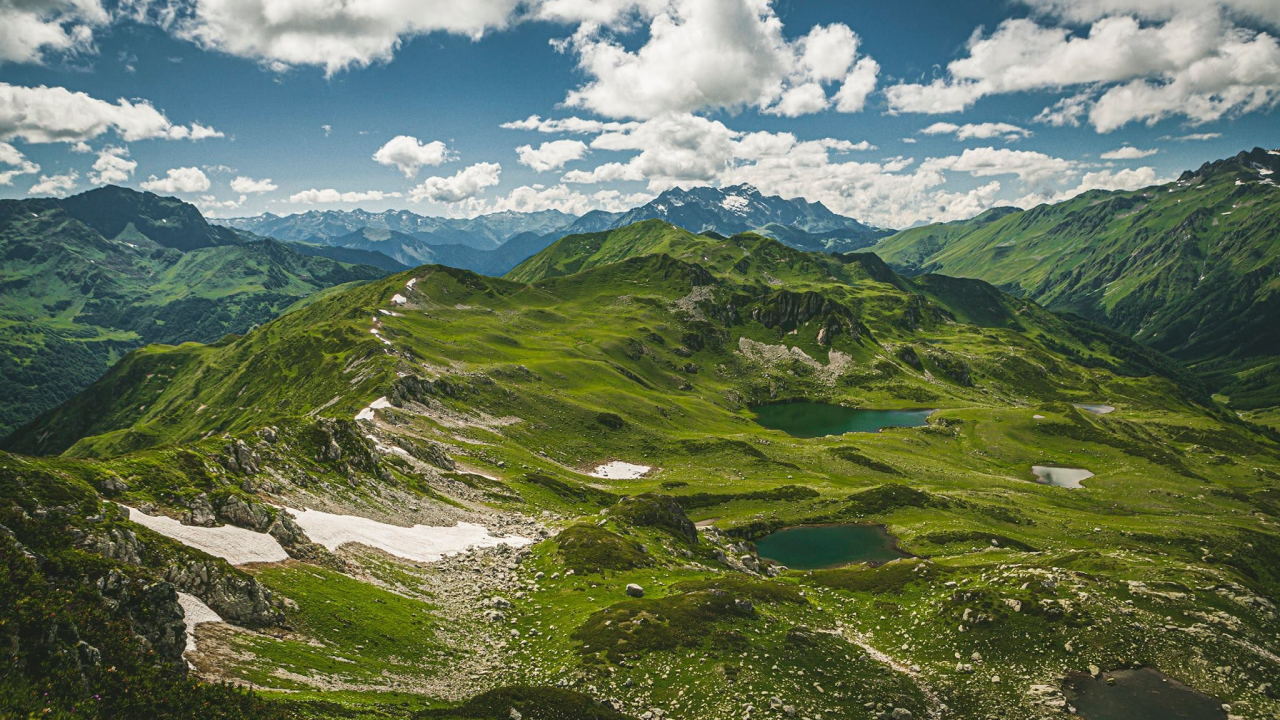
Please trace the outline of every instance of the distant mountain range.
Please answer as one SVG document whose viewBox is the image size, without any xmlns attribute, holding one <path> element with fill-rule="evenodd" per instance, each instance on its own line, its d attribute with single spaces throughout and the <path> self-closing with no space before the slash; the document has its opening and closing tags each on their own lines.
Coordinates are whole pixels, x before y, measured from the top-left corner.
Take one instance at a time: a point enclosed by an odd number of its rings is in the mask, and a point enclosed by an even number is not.
<svg viewBox="0 0 1280 720">
<path fill-rule="evenodd" d="M 244 236 L 232 229 L 208 224 L 196 208 L 176 199 L 109 186 L 64 199 L 0 200 L 0 435 L 79 392 L 128 351 L 150 343 L 212 342 L 229 333 L 243 333 L 328 288 L 382 277 L 388 270 L 348 263 L 365 257 L 351 254 L 345 263 L 299 251 L 300 246 Z"/>
<path fill-rule="evenodd" d="M 979 278 L 1056 310 L 1073 312 L 1111 327 L 1187 363 L 1240 410 L 1280 405 L 1280 232 L 1280 151 L 1256 148 L 1184 173 L 1177 181 L 1132 192 L 1093 191 L 1061 203 L 1028 209 L 996 208 L 968 221 L 907 229 L 882 241 L 871 249 L 900 271 Z"/>
<path fill-rule="evenodd" d="M 313 211 L 286 216 L 270 214 L 217 221 L 229 227 L 280 240 L 364 250 L 383 254 L 403 266 L 437 263 L 500 276 L 563 236 L 610 230 L 656 218 L 696 233 L 711 232 L 726 236 L 753 231 L 806 251 L 848 252 L 866 247 L 893 232 L 873 227 L 832 212 L 820 203 L 763 195 L 749 184 L 720 188 L 669 189 L 647 204 L 625 212 L 592 211 L 580 217 L 553 210 L 528 213 L 502 212 L 469 219 L 429 217 L 402 210 L 373 213 L 365 211 Z"/>
</svg>

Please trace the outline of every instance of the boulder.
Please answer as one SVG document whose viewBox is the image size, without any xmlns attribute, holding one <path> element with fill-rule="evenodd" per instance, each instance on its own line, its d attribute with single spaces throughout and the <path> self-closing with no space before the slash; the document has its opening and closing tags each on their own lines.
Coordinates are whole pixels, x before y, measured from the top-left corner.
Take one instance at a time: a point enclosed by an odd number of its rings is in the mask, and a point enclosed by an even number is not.
<svg viewBox="0 0 1280 720">
<path fill-rule="evenodd" d="M 635 598 L 640 598 L 644 596 L 644 590 L 640 585 L 633 583 L 626 585 L 625 591 L 628 596 Z"/>
</svg>

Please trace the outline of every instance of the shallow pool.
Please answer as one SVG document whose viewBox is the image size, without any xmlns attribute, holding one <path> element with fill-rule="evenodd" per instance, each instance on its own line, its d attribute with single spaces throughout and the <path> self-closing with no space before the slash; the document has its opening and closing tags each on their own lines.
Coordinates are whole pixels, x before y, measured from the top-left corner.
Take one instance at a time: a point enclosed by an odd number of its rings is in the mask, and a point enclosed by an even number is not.
<svg viewBox="0 0 1280 720">
<path fill-rule="evenodd" d="M 793 569 L 805 570 L 827 568 L 859 562 L 880 563 L 911 556 L 897 548 L 896 540 L 883 526 L 866 524 L 804 526 L 782 529 L 755 541 L 760 557 L 779 563 Z"/>
<path fill-rule="evenodd" d="M 918 427 L 927 425 L 929 415 L 935 410 L 888 410 L 858 409 L 829 404 L 806 401 L 761 405 L 750 408 L 756 415 L 755 421 L 764 427 L 785 432 L 793 437 L 810 438 L 839 435 L 852 432 L 873 433 L 890 427 Z"/>
<path fill-rule="evenodd" d="M 1076 708 L 1076 715 L 1086 720 L 1226 720 L 1227 714 L 1223 709 L 1220 701 L 1196 691 L 1148 667 L 1104 673 L 1096 677 L 1085 674 L 1072 675 L 1064 680 L 1063 690 L 1068 703 Z M 1112 678 L 1115 684 L 1108 684 L 1107 678 Z"/>
</svg>

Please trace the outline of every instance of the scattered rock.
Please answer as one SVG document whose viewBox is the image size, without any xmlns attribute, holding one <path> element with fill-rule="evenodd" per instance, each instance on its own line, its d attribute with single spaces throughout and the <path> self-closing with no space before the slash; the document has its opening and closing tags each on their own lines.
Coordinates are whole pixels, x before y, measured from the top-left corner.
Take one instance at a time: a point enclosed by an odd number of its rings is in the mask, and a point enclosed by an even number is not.
<svg viewBox="0 0 1280 720">
<path fill-rule="evenodd" d="M 640 585 L 633 583 L 626 585 L 625 591 L 628 596 L 635 598 L 640 598 L 644 596 L 644 590 Z"/>
</svg>

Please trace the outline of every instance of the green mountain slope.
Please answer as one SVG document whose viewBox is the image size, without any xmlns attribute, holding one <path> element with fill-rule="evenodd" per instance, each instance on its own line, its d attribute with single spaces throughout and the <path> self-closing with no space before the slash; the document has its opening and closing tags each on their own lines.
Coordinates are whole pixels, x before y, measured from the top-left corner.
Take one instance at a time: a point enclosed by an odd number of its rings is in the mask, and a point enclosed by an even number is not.
<svg viewBox="0 0 1280 720">
<path fill-rule="evenodd" d="M 1280 190 L 1273 179 L 1280 168 L 1280 153 L 1258 149 L 1187 172 L 1175 183 L 1133 192 L 1090 192 L 1065 202 L 1024 211 L 991 211 L 971 221 L 909 229 L 884 240 L 872 249 L 893 266 L 909 272 L 927 271 L 982 279 L 1055 309 L 1073 312 L 1106 325 L 1192 365 L 1242 409 L 1280 404 L 1276 383 L 1258 383 L 1256 375 L 1275 377 L 1280 341 L 1269 329 L 1280 323 Z"/>
<path fill-rule="evenodd" d="M 308 257 L 272 240 L 244 242 L 229 229 L 208 225 L 194 207 L 173 199 L 108 187 L 63 200 L 0 201 L 0 364 L 0 433 L 6 432 L 82 390 L 127 351 L 148 343 L 208 342 L 232 332 L 241 334 L 322 288 L 377 278 L 385 273 L 372 267 L 347 265 L 320 257 Z"/>
<path fill-rule="evenodd" d="M 150 346 L 130 353 L 89 389 L 10 437 L 0 458 L 0 543 L 23 562 L 24 586 L 77 587 L 103 624 L 155 640 L 152 686 L 180 687 L 183 656 L 201 679 L 252 685 L 254 692 L 217 698 L 310 718 L 742 718 L 748 703 L 778 717 L 1061 717 L 1064 675 L 1138 666 L 1157 668 L 1245 717 L 1275 715 L 1280 591 L 1280 446 L 1275 435 L 1220 410 L 1164 355 L 1079 317 L 1058 315 L 976 279 L 901 275 L 872 254 L 807 254 L 752 233 L 716 238 L 652 222 L 558 241 L 503 279 L 432 265 L 329 293 L 244 335 L 209 345 Z M 911 556 L 885 564 L 791 571 L 760 557 L 755 541 L 781 527 L 832 524 L 878 524 Z M 754 405 L 803 400 L 868 409 L 934 409 L 922 427 L 800 438 L 755 423 Z M 288 560 L 227 566 L 131 521 L 119 505 L 186 521 L 184 534 L 227 525 L 275 538 Z M 18 627 L 21 671 L 0 676 L 0 697 L 66 704 L 72 690 L 34 700 L 41 656 L 84 652 L 68 634 L 50 636 L 47 617 L 0 606 L 0 634 Z M 198 597 L 226 620 L 195 627 L 193 651 L 176 653 L 186 633 L 161 632 L 174 619 L 172 590 Z M 474 547 L 455 556 L 422 557 L 435 539 L 478 530 L 524 547 Z M 120 694 L 92 662 L 64 666 L 77 692 Z M 1092 471 L 1076 490 L 1035 483 L 1033 465 Z M 118 601 L 119 576 L 151 590 L 137 606 Z M 124 654 L 114 642 L 101 652 L 108 663 Z"/>
</svg>

